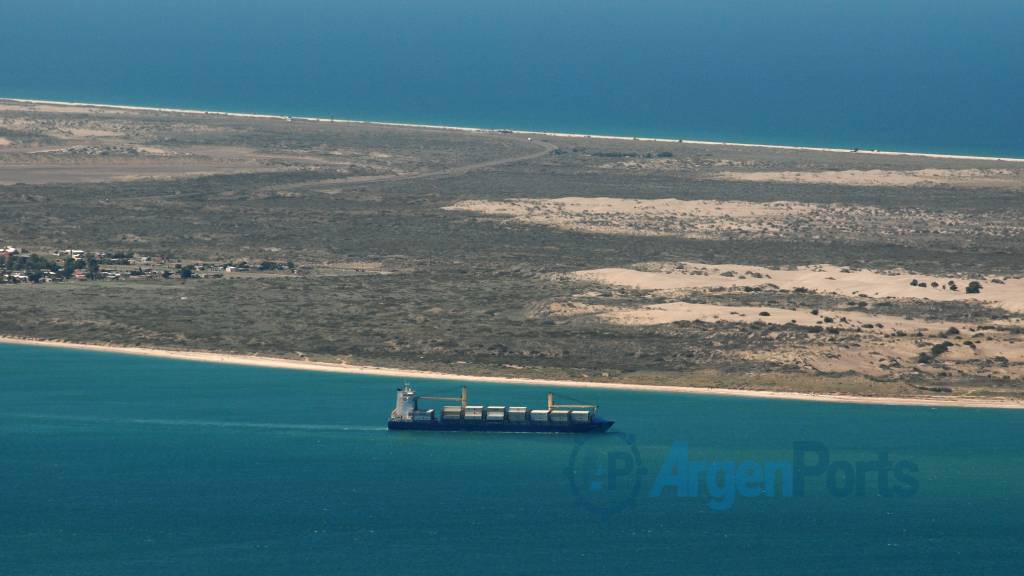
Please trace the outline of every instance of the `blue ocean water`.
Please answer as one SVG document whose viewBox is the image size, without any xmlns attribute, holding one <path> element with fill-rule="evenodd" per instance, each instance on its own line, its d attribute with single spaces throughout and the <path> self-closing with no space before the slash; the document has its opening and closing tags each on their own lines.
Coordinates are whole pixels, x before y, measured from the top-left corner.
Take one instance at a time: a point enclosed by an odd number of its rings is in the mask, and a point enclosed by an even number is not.
<svg viewBox="0 0 1024 576">
<path fill-rule="evenodd" d="M 636 448 L 636 466 L 617 479 L 625 485 L 642 469 L 637 497 L 606 484 L 571 484 L 567 473 L 595 454 L 632 453 L 621 436 L 579 437 L 557 435 L 388 432 L 383 425 L 393 403 L 396 379 L 219 365 L 79 351 L 0 344 L 0 574 L 94 575 L 145 574 L 588 574 L 1018 574 L 1024 567 L 1020 536 L 1024 531 L 1022 414 L 1016 411 L 847 405 L 605 390 L 563 391 L 597 401 Z M 880 450 L 916 466 L 917 493 L 906 497 L 880 497 L 875 490 L 837 498 L 818 477 L 801 497 L 747 497 L 722 512 L 711 509 L 708 496 L 646 495 L 673 443 L 686 442 L 693 459 L 767 462 L 789 457 L 794 440 L 827 445 L 833 461 L 865 461 Z M 469 387 L 473 402 L 543 404 L 545 388 L 479 383 Z M 421 392 L 443 393 L 456 382 L 421 381 Z"/>
<path fill-rule="evenodd" d="M 607 0 L 431 0 L 376 0 L 370 3 L 340 0 L 0 0 L 0 96 L 459 125 L 801 145 L 1024 157 L 1024 4 L 1016 0 Z"/>
</svg>

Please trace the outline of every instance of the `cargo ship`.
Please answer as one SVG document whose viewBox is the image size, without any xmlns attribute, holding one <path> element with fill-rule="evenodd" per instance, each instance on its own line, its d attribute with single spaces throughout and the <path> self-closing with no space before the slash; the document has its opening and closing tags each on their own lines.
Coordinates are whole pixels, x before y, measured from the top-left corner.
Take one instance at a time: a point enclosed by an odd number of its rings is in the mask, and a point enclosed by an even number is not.
<svg viewBox="0 0 1024 576">
<path fill-rule="evenodd" d="M 389 430 L 479 431 L 488 432 L 530 432 L 599 433 L 607 431 L 615 423 L 597 415 L 598 406 L 587 404 L 561 404 L 555 402 L 555 394 L 548 392 L 547 409 L 533 409 L 523 406 L 469 405 L 467 388 L 463 386 L 459 397 L 419 396 L 410 384 L 406 383 L 402 388 L 398 388 L 395 407 L 388 421 Z M 458 405 L 443 405 L 438 413 L 434 408 L 424 409 L 419 406 L 420 400 L 458 402 Z"/>
</svg>

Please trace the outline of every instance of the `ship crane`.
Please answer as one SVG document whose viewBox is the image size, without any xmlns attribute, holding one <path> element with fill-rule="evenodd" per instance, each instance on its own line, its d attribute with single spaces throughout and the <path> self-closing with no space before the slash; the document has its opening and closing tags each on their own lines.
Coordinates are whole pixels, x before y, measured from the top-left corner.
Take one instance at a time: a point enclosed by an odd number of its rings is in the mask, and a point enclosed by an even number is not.
<svg viewBox="0 0 1024 576">
<path fill-rule="evenodd" d="M 588 410 L 596 412 L 598 408 L 598 405 L 588 404 L 563 404 L 554 402 L 555 395 L 552 391 L 547 393 L 548 410 L 559 409 L 569 409 Z M 579 402 L 579 400 L 568 398 L 571 400 Z"/>
<path fill-rule="evenodd" d="M 465 408 L 468 403 L 468 392 L 466 386 L 461 386 L 461 395 L 457 397 L 429 396 L 418 396 L 416 400 L 427 400 L 442 401 L 459 402 L 463 409 Z"/>
</svg>

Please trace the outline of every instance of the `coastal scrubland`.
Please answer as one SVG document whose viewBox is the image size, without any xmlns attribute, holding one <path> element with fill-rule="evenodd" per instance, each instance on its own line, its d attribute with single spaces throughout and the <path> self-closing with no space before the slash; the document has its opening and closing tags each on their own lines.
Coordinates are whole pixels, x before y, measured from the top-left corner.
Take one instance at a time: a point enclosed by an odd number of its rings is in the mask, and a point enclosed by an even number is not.
<svg viewBox="0 0 1024 576">
<path fill-rule="evenodd" d="M 1024 398 L 1024 164 L 1014 162 L 556 136 L 498 131 L 471 131 L 0 101 L 0 244 L 38 255 L 63 250 L 129 252 L 178 261 L 291 261 L 300 274 L 225 274 L 219 277 L 18 283 L 0 286 L 0 336 L 244 354 L 472 374 L 865 395 Z"/>
</svg>

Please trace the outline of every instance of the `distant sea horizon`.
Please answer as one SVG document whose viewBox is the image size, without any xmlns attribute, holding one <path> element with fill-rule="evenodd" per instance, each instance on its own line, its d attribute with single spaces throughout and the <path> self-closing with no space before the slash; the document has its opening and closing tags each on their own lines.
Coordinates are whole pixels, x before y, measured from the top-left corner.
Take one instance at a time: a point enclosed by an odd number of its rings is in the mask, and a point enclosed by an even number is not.
<svg viewBox="0 0 1024 576">
<path fill-rule="evenodd" d="M 981 0 L 968 6 L 954 0 L 863 0 L 857 3 L 735 0 L 643 0 L 637 3 L 573 0 L 516 3 L 443 0 L 428 4 L 397 0 L 368 4 L 314 0 L 291 2 L 224 0 L 212 3 L 189 0 L 145 3 L 117 0 L 103 2 L 9 0 L 0 5 L 0 97 L 369 121 L 790 146 L 1024 158 L 1024 13 L 1024 4 L 1001 0 Z"/>
</svg>

